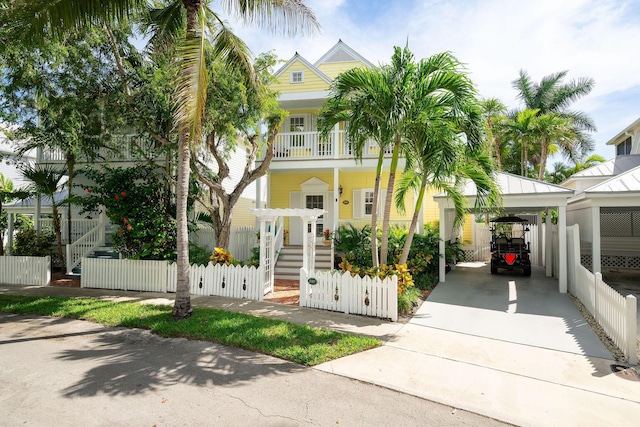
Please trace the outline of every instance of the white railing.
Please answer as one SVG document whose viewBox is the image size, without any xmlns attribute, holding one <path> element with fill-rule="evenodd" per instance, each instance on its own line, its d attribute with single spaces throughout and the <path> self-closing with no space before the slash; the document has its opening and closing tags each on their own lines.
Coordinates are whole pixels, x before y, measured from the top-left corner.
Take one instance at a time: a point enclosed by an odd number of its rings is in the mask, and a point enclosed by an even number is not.
<svg viewBox="0 0 640 427">
<path fill-rule="evenodd" d="M 397 305 L 397 290 L 398 280 L 396 276 L 382 280 L 378 278 L 352 276 L 348 271 L 343 274 L 337 272 L 323 271 L 307 272 L 303 267 L 300 271 L 300 306 L 342 312 L 349 314 L 356 314 L 376 317 L 397 321 L 398 314 Z"/>
<path fill-rule="evenodd" d="M 101 161 L 133 161 L 149 159 L 160 159 L 155 142 L 146 138 L 134 136 L 122 136 L 113 138 L 108 147 L 101 147 L 95 151 L 96 160 Z M 40 150 L 37 156 L 38 163 L 64 163 L 65 159 L 64 152 L 54 149 L 47 149 L 45 150 Z M 91 162 L 91 160 L 85 156 L 81 156 L 76 160 L 80 163 Z"/>
<path fill-rule="evenodd" d="M 82 258 L 83 270 L 81 284 L 82 288 L 96 288 L 103 289 L 150 292 L 175 292 L 177 285 L 177 264 L 164 261 Z M 228 266 L 209 263 L 205 266 L 191 265 L 190 270 L 190 280 L 191 294 L 211 296 L 209 295 L 257 300 L 262 300 L 262 290 L 260 285 L 259 270 L 254 267 Z"/>
<path fill-rule="evenodd" d="M 104 223 L 101 219 L 97 225 L 82 237 L 73 243 L 66 245 L 66 256 L 67 274 L 72 273 L 73 269 L 81 263 L 82 259 L 92 252 L 95 248 L 105 244 L 105 228 Z"/>
<path fill-rule="evenodd" d="M 41 286 L 47 286 L 51 279 L 51 260 L 50 256 L 42 257 L 14 256 L 0 256 L 0 283 L 18 285 Z"/>
<path fill-rule="evenodd" d="M 617 346 L 621 349 L 630 364 L 637 364 L 637 301 L 633 295 L 623 296 L 605 283 L 602 279 L 601 273 L 592 273 L 580 264 L 580 244 L 579 225 L 567 226 L 567 238 L 568 288 L 571 293 L 578 298 Z"/>
<path fill-rule="evenodd" d="M 274 160 L 298 159 L 303 158 L 311 159 L 334 158 L 354 158 L 354 152 L 345 139 L 344 131 L 332 132 L 325 139 L 321 138 L 319 132 L 315 131 L 309 132 L 285 132 L 277 134 L 274 146 Z M 380 152 L 379 146 L 374 140 L 369 140 L 364 143 L 363 152 L 363 158 L 377 158 Z M 392 155 L 392 148 L 385 149 L 385 155 Z"/>
<path fill-rule="evenodd" d="M 245 261 L 252 257 L 252 249 L 256 244 L 256 231 L 254 226 L 241 226 L 239 227 L 232 227 L 229 238 L 229 250 L 235 259 Z M 207 224 L 198 224 L 198 230 L 191 233 L 189 237 L 190 241 L 213 252 L 216 246 L 216 239 L 215 232 L 211 226 Z"/>
<path fill-rule="evenodd" d="M 96 219 L 76 219 L 72 218 L 72 228 L 71 226 L 72 234 L 72 242 L 77 240 L 93 229 L 100 221 Z M 63 244 L 67 244 L 68 228 L 68 221 L 65 219 L 61 219 L 61 235 Z M 40 220 L 43 228 L 48 228 L 53 230 L 53 219 L 49 218 L 44 218 Z"/>
</svg>

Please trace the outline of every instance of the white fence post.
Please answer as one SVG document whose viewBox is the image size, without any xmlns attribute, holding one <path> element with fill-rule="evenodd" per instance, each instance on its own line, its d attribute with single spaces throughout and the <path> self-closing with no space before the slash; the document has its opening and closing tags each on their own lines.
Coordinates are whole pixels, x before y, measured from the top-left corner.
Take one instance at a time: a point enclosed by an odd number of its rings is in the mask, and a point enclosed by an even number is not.
<svg viewBox="0 0 640 427">
<path fill-rule="evenodd" d="M 307 282 L 307 276 L 308 276 L 307 272 L 304 268 L 300 268 L 299 275 L 299 285 L 300 289 L 299 302 L 299 306 L 303 307 L 306 306 L 307 301 L 306 301 L 308 293 L 308 288 L 309 284 Z"/>
<path fill-rule="evenodd" d="M 625 314 L 626 336 L 626 342 L 627 346 L 626 350 L 628 362 L 634 365 L 638 365 L 637 348 L 637 304 L 636 297 L 632 295 L 627 295 L 625 298 Z"/>
</svg>

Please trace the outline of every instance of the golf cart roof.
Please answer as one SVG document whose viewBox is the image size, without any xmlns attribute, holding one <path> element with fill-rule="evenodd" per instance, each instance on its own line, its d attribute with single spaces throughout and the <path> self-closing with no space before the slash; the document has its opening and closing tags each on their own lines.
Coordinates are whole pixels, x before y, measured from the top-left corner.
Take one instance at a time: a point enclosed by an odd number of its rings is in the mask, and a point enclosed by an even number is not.
<svg viewBox="0 0 640 427">
<path fill-rule="evenodd" d="M 494 223 L 524 223 L 522 224 L 529 222 L 527 221 L 529 220 L 518 217 L 512 216 L 508 216 L 504 217 L 501 217 L 494 219 L 489 222 Z"/>
</svg>

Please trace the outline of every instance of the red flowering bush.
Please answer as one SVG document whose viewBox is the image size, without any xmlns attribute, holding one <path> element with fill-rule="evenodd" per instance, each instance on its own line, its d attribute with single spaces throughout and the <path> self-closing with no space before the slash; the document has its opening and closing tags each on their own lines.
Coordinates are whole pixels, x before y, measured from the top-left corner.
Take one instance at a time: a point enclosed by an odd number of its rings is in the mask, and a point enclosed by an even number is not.
<svg viewBox="0 0 640 427">
<path fill-rule="evenodd" d="M 96 183 L 87 188 L 87 194 L 83 199 L 83 212 L 105 212 L 111 223 L 118 227 L 112 238 L 115 248 L 127 258 L 140 259 L 176 259 L 176 239 L 175 206 L 170 203 L 171 197 L 167 194 L 162 175 L 154 167 L 139 165 L 133 168 L 120 168 L 114 169 L 107 167 L 100 171 L 90 170 L 84 173 Z"/>
</svg>

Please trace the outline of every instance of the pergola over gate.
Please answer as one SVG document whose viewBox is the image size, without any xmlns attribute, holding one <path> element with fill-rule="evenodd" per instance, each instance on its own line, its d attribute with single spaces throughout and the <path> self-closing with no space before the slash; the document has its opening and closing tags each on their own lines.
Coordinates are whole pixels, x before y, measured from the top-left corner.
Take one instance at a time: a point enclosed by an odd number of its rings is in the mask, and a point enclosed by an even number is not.
<svg viewBox="0 0 640 427">
<path fill-rule="evenodd" d="M 282 246 L 284 238 L 283 227 L 283 217 L 300 217 L 302 221 L 303 251 L 303 267 L 308 271 L 315 271 L 315 251 L 316 237 L 315 232 L 317 219 L 328 212 L 320 209 L 286 208 L 261 208 L 251 210 L 259 220 L 260 250 L 260 262 L 261 276 L 264 289 L 264 294 L 273 291 L 275 267 L 278 254 Z M 312 231 L 309 233 L 309 224 Z"/>
</svg>

